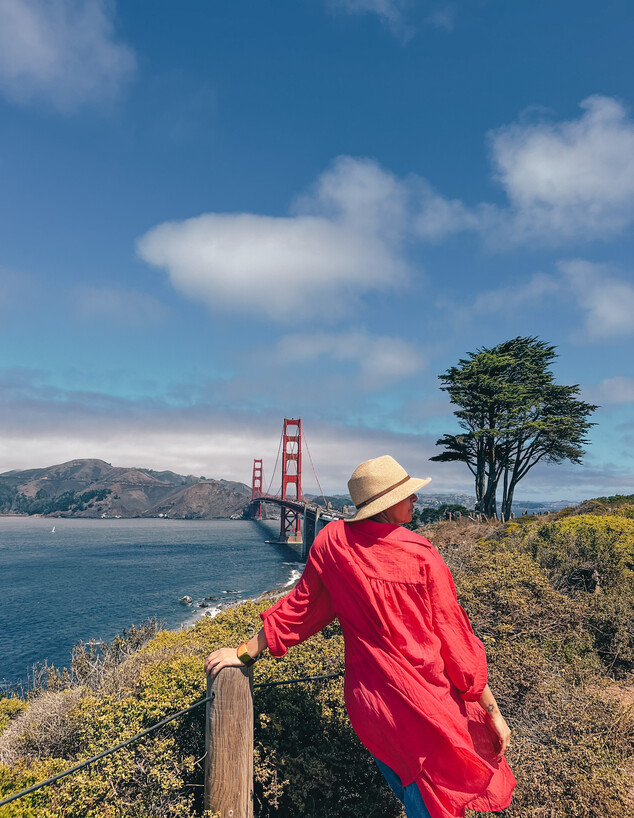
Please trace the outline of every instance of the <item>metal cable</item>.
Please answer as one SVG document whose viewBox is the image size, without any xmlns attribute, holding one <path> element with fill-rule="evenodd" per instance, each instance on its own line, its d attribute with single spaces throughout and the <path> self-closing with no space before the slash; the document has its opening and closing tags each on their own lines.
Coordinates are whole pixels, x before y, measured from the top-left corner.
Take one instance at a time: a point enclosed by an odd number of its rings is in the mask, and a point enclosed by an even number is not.
<svg viewBox="0 0 634 818">
<path fill-rule="evenodd" d="M 202 705 L 212 701 L 216 696 L 212 691 L 211 695 L 172 715 L 121 743 L 98 754 L 85 761 L 80 763 L 69 769 L 10 796 L 0 801 L 0 807 L 8 804 L 89 766 L 99 760 L 138 741 L 154 731 Z M 303 682 L 318 681 L 343 676 L 343 672 L 335 673 L 278 681 L 253 684 L 254 688 L 270 687 Z"/>
<path fill-rule="evenodd" d="M 316 480 L 323 500 L 324 500 L 324 506 L 327 510 L 328 505 L 317 475 L 307 441 L 306 436 L 302 426 L 302 435 L 313 471 Z"/>
<path fill-rule="evenodd" d="M 257 688 L 270 687 L 296 683 L 300 682 L 317 681 L 344 676 L 344 671 L 327 674 L 279 681 L 259 683 L 253 685 L 254 689 Z"/>
<path fill-rule="evenodd" d="M 196 703 L 172 715 L 125 741 L 117 745 L 98 754 L 87 760 L 78 764 L 73 767 L 46 780 L 32 786 L 18 793 L 12 795 L 0 801 L 0 807 L 42 788 L 86 767 L 103 758 L 137 741 L 177 718 L 210 701 L 216 697 L 214 692 L 211 695 Z"/>
<path fill-rule="evenodd" d="M 267 490 L 266 494 L 270 494 L 271 487 L 277 468 L 282 447 L 283 439 L 283 431 L 282 431 L 278 448 L 278 451 L 274 467 L 269 484 Z"/>
</svg>

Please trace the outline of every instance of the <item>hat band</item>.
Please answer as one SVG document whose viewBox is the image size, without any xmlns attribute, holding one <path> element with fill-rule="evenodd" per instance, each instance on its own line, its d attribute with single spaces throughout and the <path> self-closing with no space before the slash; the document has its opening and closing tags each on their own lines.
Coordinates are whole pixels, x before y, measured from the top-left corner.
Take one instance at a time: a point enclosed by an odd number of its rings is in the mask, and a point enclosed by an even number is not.
<svg viewBox="0 0 634 818">
<path fill-rule="evenodd" d="M 412 478 L 407 474 L 405 478 L 384 490 L 372 496 L 355 507 L 360 510 L 364 507 L 387 494 L 400 486 L 404 484 Z"/>
</svg>

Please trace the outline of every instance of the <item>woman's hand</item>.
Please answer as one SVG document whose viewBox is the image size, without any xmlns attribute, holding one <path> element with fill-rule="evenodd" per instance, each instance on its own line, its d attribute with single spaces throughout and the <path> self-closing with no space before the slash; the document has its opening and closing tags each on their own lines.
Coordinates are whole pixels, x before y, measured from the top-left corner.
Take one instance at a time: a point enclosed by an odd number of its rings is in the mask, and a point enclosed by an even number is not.
<svg viewBox="0 0 634 818">
<path fill-rule="evenodd" d="M 497 760 L 501 761 L 510 744 L 510 730 L 498 707 L 492 692 L 487 684 L 484 689 L 481 697 L 479 701 L 480 706 L 486 711 L 488 718 L 488 723 L 498 740 L 499 744 Z"/>
<path fill-rule="evenodd" d="M 225 647 L 217 650 L 208 655 L 204 663 L 204 669 L 206 674 L 215 677 L 220 670 L 225 667 L 244 667 L 244 663 L 238 658 L 236 648 Z"/>
<path fill-rule="evenodd" d="M 237 657 L 237 648 L 224 647 L 217 650 L 208 655 L 204 663 L 204 668 L 207 675 L 211 674 L 215 677 L 220 670 L 225 667 L 245 667 L 245 664 Z M 246 643 L 246 649 L 249 656 L 255 659 L 267 648 L 267 642 L 264 628 L 263 628 Z"/>
<path fill-rule="evenodd" d="M 495 712 L 489 714 L 489 725 L 497 738 L 499 743 L 497 761 L 501 761 L 509 746 L 511 734 L 508 726 L 500 711 L 496 708 Z"/>
</svg>

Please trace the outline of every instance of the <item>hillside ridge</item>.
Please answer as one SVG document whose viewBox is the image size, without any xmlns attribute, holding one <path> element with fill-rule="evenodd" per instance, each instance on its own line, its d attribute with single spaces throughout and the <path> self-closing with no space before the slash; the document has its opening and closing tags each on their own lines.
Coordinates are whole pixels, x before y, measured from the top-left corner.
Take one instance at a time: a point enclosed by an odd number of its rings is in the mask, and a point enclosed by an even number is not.
<svg viewBox="0 0 634 818">
<path fill-rule="evenodd" d="M 23 470 L 13 470 L 0 474 L 0 513 L 35 515 L 54 517 L 106 518 L 166 517 L 178 519 L 209 519 L 241 516 L 251 496 L 251 489 L 239 482 L 177 474 L 169 470 L 159 471 L 136 467 L 117 467 L 100 459 L 75 459 L 48 467 Z"/>
</svg>

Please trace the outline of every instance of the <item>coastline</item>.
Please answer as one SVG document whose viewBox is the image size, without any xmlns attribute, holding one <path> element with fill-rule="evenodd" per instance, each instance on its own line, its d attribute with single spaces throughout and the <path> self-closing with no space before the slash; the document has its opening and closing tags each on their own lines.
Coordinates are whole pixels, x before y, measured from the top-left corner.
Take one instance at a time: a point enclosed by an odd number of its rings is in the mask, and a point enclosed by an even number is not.
<svg viewBox="0 0 634 818">
<path fill-rule="evenodd" d="M 298 551 L 289 547 L 265 544 L 268 532 L 245 521 L 212 521 L 102 520 L 56 520 L 56 533 L 52 533 L 52 520 L 12 515 L 0 517 L 0 567 L 6 587 L 0 612 L 0 679 L 6 688 L 27 684 L 35 666 L 69 667 L 74 646 L 91 640 L 109 642 L 128 628 L 155 618 L 166 631 L 184 631 L 204 618 L 212 619 L 220 612 L 266 594 L 286 593 L 296 581 L 303 569 Z M 193 605 L 183 605 L 178 601 L 185 596 L 193 598 Z"/>
<path fill-rule="evenodd" d="M 204 619 L 212 620 L 222 613 L 246 603 L 258 603 L 270 599 L 272 603 L 289 593 L 296 585 L 301 576 L 301 571 L 292 567 L 288 582 L 253 597 L 242 597 L 226 601 L 214 606 L 204 607 L 199 604 L 189 603 L 195 610 L 191 611 L 189 617 L 178 628 L 167 628 L 171 631 L 178 632 L 187 630 Z"/>
</svg>

